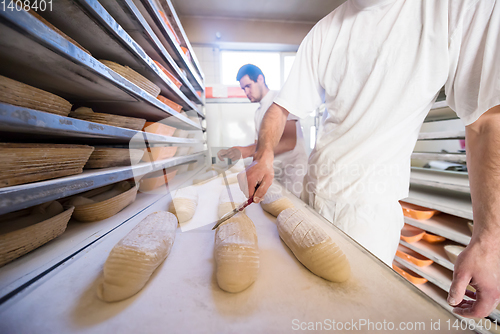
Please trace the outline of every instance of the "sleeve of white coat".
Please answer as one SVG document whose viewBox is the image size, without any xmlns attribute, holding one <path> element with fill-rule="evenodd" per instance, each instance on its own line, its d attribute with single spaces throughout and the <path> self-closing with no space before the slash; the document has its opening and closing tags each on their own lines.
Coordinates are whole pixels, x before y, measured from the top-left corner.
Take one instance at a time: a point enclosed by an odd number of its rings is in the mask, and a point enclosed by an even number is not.
<svg viewBox="0 0 500 334">
<path fill-rule="evenodd" d="M 500 6 L 496 0 L 483 0 L 477 2 L 463 13 L 463 17 L 455 30 L 451 32 L 449 47 L 450 57 L 450 70 L 448 80 L 445 86 L 448 105 L 453 109 L 466 125 L 472 124 L 485 112 L 500 103 Z"/>
<path fill-rule="evenodd" d="M 274 100 L 274 102 L 284 108 L 290 113 L 302 118 L 307 116 L 311 112 L 320 106 L 324 100 L 325 92 L 320 83 L 318 69 L 319 57 L 321 50 L 321 41 L 322 37 L 321 28 L 321 21 L 308 34 L 301 43 L 292 67 L 288 77 L 278 96 Z"/>
</svg>

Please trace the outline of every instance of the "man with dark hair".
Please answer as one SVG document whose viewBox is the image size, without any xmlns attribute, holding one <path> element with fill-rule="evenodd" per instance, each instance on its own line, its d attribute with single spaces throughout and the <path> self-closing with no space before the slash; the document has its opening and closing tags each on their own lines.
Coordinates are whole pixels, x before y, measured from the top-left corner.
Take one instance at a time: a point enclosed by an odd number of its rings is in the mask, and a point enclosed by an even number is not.
<svg viewBox="0 0 500 334">
<path fill-rule="evenodd" d="M 463 121 L 466 131 L 467 160 L 474 220 L 474 230 L 469 245 L 457 258 L 448 300 L 458 315 L 479 318 L 487 316 L 500 301 L 500 109 L 500 3 L 495 0 L 348 0 L 316 24 L 302 42 L 287 81 L 262 121 L 253 164 L 246 169 L 247 187 L 255 202 L 260 202 L 274 178 L 272 165 L 274 148 L 281 135 L 289 113 L 303 117 L 322 103 L 326 104 L 327 115 L 319 131 L 316 146 L 309 159 L 309 168 L 304 180 L 303 200 L 390 266 L 397 249 L 403 221 L 402 210 L 397 201 L 408 196 L 411 156 L 421 125 L 443 86 L 450 106 Z M 469 284 L 476 289 L 475 293 L 465 290 Z M 465 293 L 474 300 L 463 300 Z"/>
<path fill-rule="evenodd" d="M 275 178 L 279 181 L 290 191 L 299 197 L 302 191 L 302 184 L 307 164 L 307 155 L 305 149 L 302 131 L 298 118 L 290 114 L 286 121 L 283 133 L 277 145 L 274 149 L 275 159 L 273 163 Z M 252 102 L 259 102 L 260 106 L 256 111 L 254 119 L 256 132 L 255 135 L 255 142 L 247 146 L 236 146 L 226 150 L 222 150 L 218 152 L 219 159 L 229 158 L 235 160 L 242 158 L 253 157 L 256 147 L 261 122 L 267 110 L 271 105 L 277 93 L 269 89 L 266 84 L 264 75 L 258 66 L 247 64 L 240 68 L 237 75 L 237 79 L 248 98 Z"/>
</svg>

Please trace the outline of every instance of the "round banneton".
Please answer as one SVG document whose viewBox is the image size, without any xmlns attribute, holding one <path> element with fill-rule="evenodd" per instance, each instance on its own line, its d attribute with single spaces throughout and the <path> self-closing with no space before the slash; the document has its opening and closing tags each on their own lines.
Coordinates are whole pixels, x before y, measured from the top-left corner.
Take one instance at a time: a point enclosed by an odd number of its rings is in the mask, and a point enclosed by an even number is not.
<svg viewBox="0 0 500 334">
<path fill-rule="evenodd" d="M 84 166 L 94 149 L 92 146 L 80 145 L 52 144 L 32 144 L 10 143 L 0 143 L 0 187 L 9 186 L 37 181 L 69 175 L 81 173 Z"/>
<path fill-rule="evenodd" d="M 75 118 L 87 121 L 108 125 L 126 128 L 138 131 L 141 131 L 146 121 L 145 119 L 136 118 L 116 115 L 101 113 L 85 113 L 71 112 L 69 116 Z"/>
<path fill-rule="evenodd" d="M 127 66 L 123 66 L 114 62 L 106 60 L 100 60 L 101 64 L 102 63 L 131 82 L 138 86 L 140 88 L 152 95 L 156 98 L 160 94 L 161 90 L 159 87 L 141 75 Z"/>
<path fill-rule="evenodd" d="M 102 148 L 96 147 L 90 157 L 85 166 L 85 168 L 103 168 L 119 166 L 129 166 L 138 163 L 144 154 L 143 150 L 136 149 L 120 148 Z"/>
<path fill-rule="evenodd" d="M 68 222 L 74 210 L 73 205 L 66 210 L 59 214 L 51 218 L 36 224 L 14 231 L 1 235 L 0 236 L 0 267 L 11 261 L 39 247 L 62 234 L 65 230 Z"/>
<path fill-rule="evenodd" d="M 135 201 L 136 195 L 137 195 L 138 187 L 134 185 L 132 188 L 126 191 L 121 194 L 101 202 L 77 206 L 73 214 L 73 217 L 78 220 L 84 222 L 90 222 L 102 220 L 110 217 L 114 215 L 119 212 L 130 204 Z"/>
<path fill-rule="evenodd" d="M 3 76 L 0 76 L 0 101 L 6 103 L 18 106 L 42 111 L 64 116 L 68 115 L 72 107 L 71 103 L 60 97 L 51 93 L 42 90 Z"/>
</svg>

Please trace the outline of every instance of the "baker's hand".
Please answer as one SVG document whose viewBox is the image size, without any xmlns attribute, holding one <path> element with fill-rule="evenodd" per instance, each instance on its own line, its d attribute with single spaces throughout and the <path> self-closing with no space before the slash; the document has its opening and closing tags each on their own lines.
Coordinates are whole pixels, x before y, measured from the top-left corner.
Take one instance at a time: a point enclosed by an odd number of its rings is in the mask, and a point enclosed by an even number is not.
<svg viewBox="0 0 500 334">
<path fill-rule="evenodd" d="M 254 196 L 254 202 L 258 203 L 262 200 L 268 189 L 271 185 L 274 177 L 273 163 L 274 157 L 273 151 L 268 153 L 265 153 L 254 160 L 254 162 L 248 166 L 244 172 L 238 174 L 238 181 L 241 189 L 245 194 L 248 197 Z M 258 185 L 257 191 L 254 190 Z"/>
<path fill-rule="evenodd" d="M 217 153 L 218 157 L 221 161 L 227 158 L 231 159 L 232 161 L 236 161 L 242 158 L 242 152 L 241 147 L 237 146 L 224 150 L 224 149 L 221 150 Z"/>
<path fill-rule="evenodd" d="M 454 269 L 453 280 L 448 298 L 448 303 L 456 308 L 452 311 L 461 316 L 471 318 L 482 318 L 488 316 L 492 311 L 500 302 L 500 250 L 498 246 L 498 240 L 485 240 L 490 238 L 477 238 L 472 240 L 465 250 L 458 257 Z M 469 283 L 477 292 L 471 292 L 466 289 Z M 475 300 L 463 300 L 464 294 Z"/>
</svg>

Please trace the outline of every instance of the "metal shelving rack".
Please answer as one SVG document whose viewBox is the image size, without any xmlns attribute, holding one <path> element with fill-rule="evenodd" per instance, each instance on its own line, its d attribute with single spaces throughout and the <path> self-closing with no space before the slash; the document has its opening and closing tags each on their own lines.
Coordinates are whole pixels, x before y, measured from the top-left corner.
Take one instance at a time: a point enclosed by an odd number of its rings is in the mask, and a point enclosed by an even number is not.
<svg viewBox="0 0 500 334">
<path fill-rule="evenodd" d="M 8 77 L 56 94 L 74 103 L 91 107 L 97 111 L 147 119 L 151 121 L 165 120 L 165 124 L 187 130 L 200 130 L 200 125 L 173 110 L 162 102 L 113 71 L 85 52 L 68 41 L 27 12 L 21 11 L 0 12 L 0 37 L 2 41 L 0 48 L 0 72 Z"/>
<path fill-rule="evenodd" d="M 203 92 L 205 91 L 203 75 L 199 65 L 195 59 L 196 65 L 191 62 L 182 50 L 180 45 L 176 42 L 175 37 L 166 24 L 158 10 L 158 4 L 165 10 L 164 14 L 168 17 L 175 19 L 169 21 L 172 22 L 174 30 L 181 31 L 181 36 L 185 36 L 182 28 L 176 14 L 170 1 L 164 1 L 158 2 L 155 0 L 133 0 L 133 1 L 141 13 L 174 60 L 175 60 L 181 69 L 185 71 L 188 78 L 195 88 Z M 195 54 L 194 53 L 190 45 L 186 45 L 191 54 Z"/>
<path fill-rule="evenodd" d="M 140 137 L 145 143 L 164 146 L 192 146 L 195 153 L 137 165 L 85 171 L 81 174 L 0 189 L 0 214 L 11 212 L 49 201 L 59 199 L 110 184 L 162 170 L 170 171 L 179 166 L 197 162 L 199 167 L 176 176 L 168 185 L 170 191 L 190 183 L 194 175 L 202 171 L 208 159 L 204 121 L 204 85 L 201 71 L 185 57 L 180 48 L 176 49 L 170 35 L 166 33 L 159 38 L 156 34 L 160 29 L 146 20 L 136 6 L 140 1 L 117 2 L 102 0 L 103 5 L 93 0 L 61 0 L 56 3 L 52 12 L 39 12 L 40 15 L 92 53 L 92 56 L 67 40 L 30 14 L 23 11 L 0 11 L 0 74 L 63 97 L 76 106 L 90 107 L 97 112 L 142 118 L 188 131 L 191 135 L 186 138 L 164 136 L 111 126 L 0 103 L 0 141 L 68 142 L 92 145 L 129 145 L 134 137 Z M 22 257 L 0 268 L 0 304 L 5 302 L 60 266 L 67 264 L 73 257 L 135 216 L 169 194 L 149 194 L 139 193 L 135 202 L 113 217 L 91 224 L 70 223 L 66 232 L 52 241 Z M 162 95 L 183 106 L 185 113 L 179 113 L 98 61 L 98 59 L 110 60 L 130 67 L 160 87 Z M 152 60 L 159 62 L 183 83 L 180 90 Z M 175 29 L 183 32 L 180 22 L 175 21 Z M 149 7 L 154 4 L 144 1 Z M 181 51 L 181 56 L 172 52 Z"/>
<path fill-rule="evenodd" d="M 405 217 L 405 223 L 431 233 L 445 237 L 450 241 L 465 246 L 469 244 L 471 236 L 467 223 L 473 219 L 468 173 L 416 167 L 411 167 L 409 196 L 402 201 L 444 212 L 425 221 L 421 221 Z M 430 267 L 419 267 L 396 256 L 395 261 L 425 278 L 432 284 L 447 295 L 452 280 L 454 265 L 448 260 L 442 244 L 434 244 L 421 241 L 410 243 L 401 240 L 400 244 L 434 261 Z M 435 103 L 424 122 L 435 122 L 452 120 L 458 118 L 454 111 L 447 106 L 446 101 L 440 101 Z M 465 163 L 466 159 L 466 153 L 443 153 L 413 152 L 412 159 L 449 161 Z M 447 132 L 423 133 L 419 134 L 418 140 L 436 140 L 465 139 L 465 131 L 445 131 Z M 444 307 L 451 310 L 445 299 L 441 297 L 441 293 L 434 293 L 432 287 L 417 286 Z M 497 309 L 490 314 L 490 319 L 500 320 L 500 313 Z"/>
</svg>

